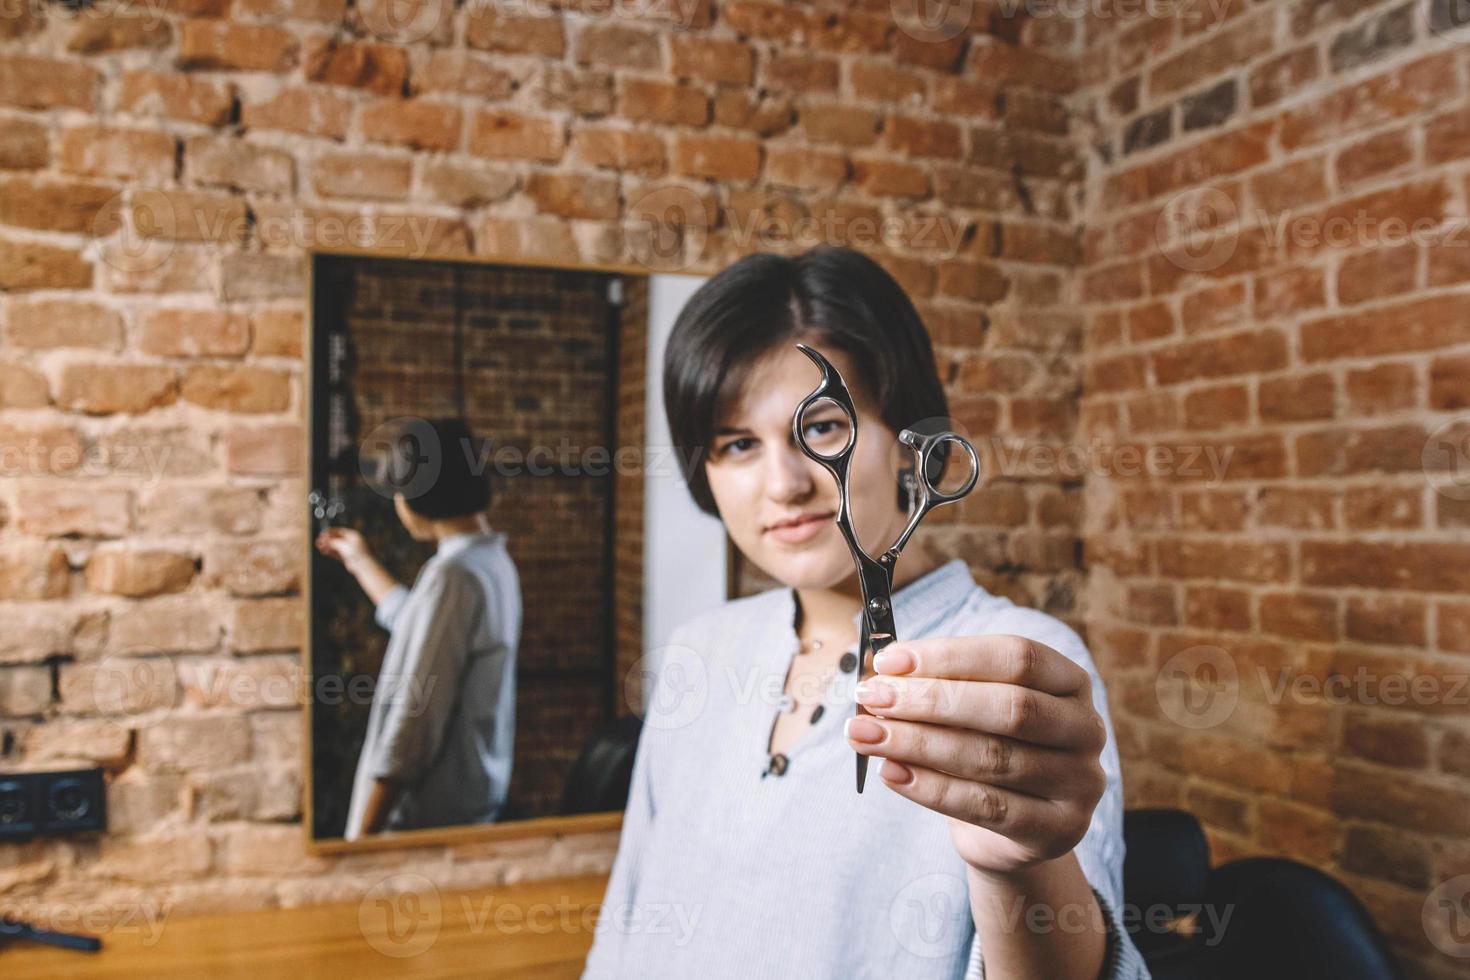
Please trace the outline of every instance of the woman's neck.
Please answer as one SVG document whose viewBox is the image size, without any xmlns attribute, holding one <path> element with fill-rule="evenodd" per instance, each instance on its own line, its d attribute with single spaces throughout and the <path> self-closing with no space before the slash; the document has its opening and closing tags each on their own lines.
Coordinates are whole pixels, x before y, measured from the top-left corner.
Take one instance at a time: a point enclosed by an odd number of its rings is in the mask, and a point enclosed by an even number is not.
<svg viewBox="0 0 1470 980">
<path fill-rule="evenodd" d="M 799 609 L 800 632 L 801 638 L 844 639 L 852 635 L 852 621 L 862 608 L 861 586 L 855 569 L 852 575 L 831 588 L 795 590 Z M 925 550 L 917 548 L 899 558 L 893 585 L 895 591 L 932 570 L 937 564 L 937 558 Z"/>
</svg>

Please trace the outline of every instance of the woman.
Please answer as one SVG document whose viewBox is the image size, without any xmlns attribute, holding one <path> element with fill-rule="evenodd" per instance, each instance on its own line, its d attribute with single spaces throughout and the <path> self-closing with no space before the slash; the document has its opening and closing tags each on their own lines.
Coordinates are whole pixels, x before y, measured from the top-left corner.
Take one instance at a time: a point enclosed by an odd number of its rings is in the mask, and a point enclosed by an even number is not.
<svg viewBox="0 0 1470 980">
<path fill-rule="evenodd" d="M 318 550 L 340 560 L 376 605 L 376 621 L 391 634 L 375 689 L 364 746 L 359 757 L 344 837 L 351 840 L 383 831 L 496 821 L 504 806 L 511 773 L 515 720 L 515 661 L 523 617 L 519 579 L 502 534 L 489 528 L 485 514 L 491 492 L 468 428 L 457 420 L 415 421 L 408 434 L 393 444 L 386 468 L 397 516 L 413 539 L 436 542 L 436 553 L 421 568 L 411 590 L 396 581 L 371 554 L 358 531 L 329 527 L 317 537 Z"/>
<path fill-rule="evenodd" d="M 912 544 L 896 567 L 894 607 L 900 641 L 886 651 L 860 696 L 877 717 L 853 718 L 860 593 L 851 556 L 833 521 L 839 501 L 834 479 L 796 447 L 791 412 L 818 381 L 817 370 L 793 345 L 801 340 L 827 355 L 848 382 L 858 407 L 859 435 L 851 464 L 852 510 L 861 541 L 874 553 L 894 539 L 908 515 L 900 504 L 898 430 L 948 414 L 928 336 L 910 301 L 883 268 L 852 250 L 820 247 L 795 258 L 748 256 L 705 283 L 681 312 L 665 353 L 665 406 L 676 445 L 703 451 L 685 472 L 696 503 L 720 519 L 745 558 L 785 586 L 731 602 L 679 628 L 663 650 L 637 753 L 621 838 L 584 977 L 1029 978 L 1064 980 L 1148 977 L 1121 923 L 1121 785 L 1102 684 L 1080 637 L 1056 619 L 985 592 L 959 560 L 943 563 Z M 853 791 L 853 750 L 885 759 L 863 795 Z M 842 415 L 812 421 L 807 438 L 844 442 Z"/>
</svg>

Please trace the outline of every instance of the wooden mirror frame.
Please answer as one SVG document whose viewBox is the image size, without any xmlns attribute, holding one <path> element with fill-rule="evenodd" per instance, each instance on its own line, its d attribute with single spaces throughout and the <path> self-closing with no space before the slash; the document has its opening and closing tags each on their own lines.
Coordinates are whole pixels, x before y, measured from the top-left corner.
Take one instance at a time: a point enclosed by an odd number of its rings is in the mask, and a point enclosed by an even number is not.
<svg viewBox="0 0 1470 980">
<path fill-rule="evenodd" d="M 302 706 L 303 773 L 302 792 L 302 828 L 308 854 L 327 855 L 460 844 L 538 836 L 559 837 L 621 828 L 623 811 L 531 818 L 503 823 L 464 825 L 383 833 L 352 842 L 342 838 L 316 838 L 313 833 L 313 721 L 314 703 L 312 677 L 311 575 L 303 575 L 302 595 L 305 611 L 301 648 L 304 700 Z M 311 384 L 315 361 L 315 271 L 317 256 L 332 256 L 395 259 L 418 262 L 448 262 L 615 274 L 647 278 L 659 275 L 701 275 L 687 270 L 659 270 L 641 266 L 587 263 L 570 264 L 553 261 L 491 255 L 447 253 L 407 254 L 401 248 L 306 248 L 306 312 L 303 346 L 303 388 L 304 436 L 302 440 L 301 471 L 310 481 L 315 421 Z M 302 534 L 303 568 L 309 568 L 312 557 L 312 526 L 307 519 Z"/>
</svg>

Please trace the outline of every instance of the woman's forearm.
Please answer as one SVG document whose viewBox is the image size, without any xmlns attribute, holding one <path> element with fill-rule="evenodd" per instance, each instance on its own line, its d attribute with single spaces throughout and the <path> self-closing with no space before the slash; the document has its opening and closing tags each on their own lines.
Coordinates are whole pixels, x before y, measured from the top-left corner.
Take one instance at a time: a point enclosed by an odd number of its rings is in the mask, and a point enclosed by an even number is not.
<svg viewBox="0 0 1470 980">
<path fill-rule="evenodd" d="M 1073 852 L 1063 857 L 1011 875 L 986 875 L 971 868 L 967 876 L 972 913 L 984 959 L 986 980 L 1027 980 L 1043 977 L 1059 980 L 1098 980 L 1105 960 L 1107 935 L 1101 908 Z"/>
<path fill-rule="evenodd" d="M 347 569 L 357 580 L 375 606 L 379 604 L 389 592 L 400 584 L 374 557 L 368 555 L 348 563 Z"/>
</svg>

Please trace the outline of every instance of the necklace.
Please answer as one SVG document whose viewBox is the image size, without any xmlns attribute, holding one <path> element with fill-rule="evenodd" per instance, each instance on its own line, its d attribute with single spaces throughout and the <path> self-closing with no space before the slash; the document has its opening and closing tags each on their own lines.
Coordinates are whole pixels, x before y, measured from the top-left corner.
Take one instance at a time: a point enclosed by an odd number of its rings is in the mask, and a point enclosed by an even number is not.
<svg viewBox="0 0 1470 980">
<path fill-rule="evenodd" d="M 857 655 L 849 649 L 840 657 L 835 668 L 827 671 L 820 682 L 826 693 L 813 708 L 808 724 L 815 725 L 825 713 L 826 696 L 831 695 L 836 685 L 837 679 L 856 670 L 858 663 Z M 761 774 L 763 779 L 769 775 L 785 775 L 791 761 L 785 753 L 768 753 L 767 767 Z M 768 742 L 772 739 L 782 714 L 794 712 L 798 706 L 798 702 L 790 693 L 783 691 L 771 727 Z M 824 641 L 818 637 L 807 641 L 799 641 L 793 657 L 817 651 L 824 647 Z"/>
</svg>

